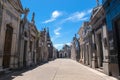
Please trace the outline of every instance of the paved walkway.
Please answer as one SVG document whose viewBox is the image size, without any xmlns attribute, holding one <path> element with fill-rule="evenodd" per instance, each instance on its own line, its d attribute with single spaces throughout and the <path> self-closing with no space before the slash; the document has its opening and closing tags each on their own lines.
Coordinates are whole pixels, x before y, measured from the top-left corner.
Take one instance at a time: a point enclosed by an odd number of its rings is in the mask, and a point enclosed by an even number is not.
<svg viewBox="0 0 120 80">
<path fill-rule="evenodd" d="M 108 76 L 95 70 L 85 66 L 77 62 L 70 59 L 56 59 L 56 60 L 49 62 L 43 65 L 39 66 L 36 68 L 32 70 L 30 70 L 21 74 L 22 75 L 12 76 L 13 79 L 10 80 L 118 80 L 116 79 Z"/>
</svg>

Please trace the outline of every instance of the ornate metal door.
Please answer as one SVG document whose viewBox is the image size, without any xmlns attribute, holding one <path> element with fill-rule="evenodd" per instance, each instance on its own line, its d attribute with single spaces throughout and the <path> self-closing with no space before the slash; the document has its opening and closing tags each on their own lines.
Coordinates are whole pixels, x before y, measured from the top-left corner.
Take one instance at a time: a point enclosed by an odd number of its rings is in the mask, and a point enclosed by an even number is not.
<svg viewBox="0 0 120 80">
<path fill-rule="evenodd" d="M 10 63 L 11 51 L 12 37 L 13 32 L 13 28 L 8 25 L 7 25 L 6 29 L 7 27 L 6 32 L 5 39 L 4 48 L 3 61 L 3 68 L 9 68 Z"/>
<path fill-rule="evenodd" d="M 24 41 L 24 48 L 23 61 L 23 66 L 26 67 L 26 61 L 27 49 L 27 41 Z"/>
<path fill-rule="evenodd" d="M 120 19 L 116 21 L 116 27 L 115 25 L 116 29 L 115 27 L 116 31 L 116 38 L 117 40 L 116 39 L 117 43 L 117 50 L 118 54 L 117 52 L 118 56 L 118 60 L 119 70 L 119 74 L 120 72 Z"/>
</svg>

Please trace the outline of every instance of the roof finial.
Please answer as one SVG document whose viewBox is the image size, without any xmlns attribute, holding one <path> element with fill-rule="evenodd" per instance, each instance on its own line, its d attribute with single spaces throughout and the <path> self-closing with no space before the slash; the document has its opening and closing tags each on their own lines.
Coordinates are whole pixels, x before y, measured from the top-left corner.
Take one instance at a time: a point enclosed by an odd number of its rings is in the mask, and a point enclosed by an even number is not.
<svg viewBox="0 0 120 80">
<path fill-rule="evenodd" d="M 75 33 L 75 37 L 76 39 L 76 35 Z"/>
<path fill-rule="evenodd" d="M 96 0 L 97 6 L 99 6 L 99 0 Z"/>
<path fill-rule="evenodd" d="M 34 23 L 35 23 L 34 19 L 35 17 L 35 13 L 33 12 L 32 16 L 32 20 L 30 20 Z"/>
<path fill-rule="evenodd" d="M 47 27 L 47 32 L 49 32 L 49 27 Z"/>
</svg>

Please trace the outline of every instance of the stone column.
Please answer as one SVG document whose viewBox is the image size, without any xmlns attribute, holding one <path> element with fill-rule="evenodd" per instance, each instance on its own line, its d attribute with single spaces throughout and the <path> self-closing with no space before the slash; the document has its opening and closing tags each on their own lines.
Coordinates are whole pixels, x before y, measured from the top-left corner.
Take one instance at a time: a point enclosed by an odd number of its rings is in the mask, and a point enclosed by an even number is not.
<svg viewBox="0 0 120 80">
<path fill-rule="evenodd" d="M 92 43 L 93 41 L 92 47 L 93 45 L 92 54 L 92 68 L 96 68 L 96 59 L 95 46 L 95 41 L 94 34 L 92 34 Z"/>
<path fill-rule="evenodd" d="M 80 62 L 83 63 L 83 46 L 81 44 L 80 49 L 81 47 L 80 56 Z"/>
<path fill-rule="evenodd" d="M 86 58 L 85 55 L 86 55 L 85 52 L 86 51 L 85 46 L 85 42 L 83 45 L 83 61 L 85 65 Z"/>
<path fill-rule="evenodd" d="M 105 74 L 109 75 L 109 70 L 110 72 L 109 67 L 109 53 L 108 46 L 108 42 L 107 29 L 105 24 L 103 27 L 103 53 L 104 57 L 103 64 L 103 69 Z"/>
<path fill-rule="evenodd" d="M 17 35 L 14 28 L 13 29 L 13 35 L 12 40 L 11 53 L 10 65 L 10 69 L 11 67 L 13 69 L 18 67 L 17 64 L 17 41 L 16 43 L 17 39 L 16 35 L 17 37 Z"/>
<path fill-rule="evenodd" d="M 99 38 L 97 32 L 95 34 L 96 48 L 96 55 L 97 63 L 97 67 L 101 67 L 100 64 L 100 56 L 101 58 L 100 53 L 101 55 L 100 50 L 100 39 L 97 38 Z M 100 33 L 101 35 L 101 32 Z"/>
<path fill-rule="evenodd" d="M 4 47 L 5 37 L 6 29 L 5 18 L 6 14 L 5 14 L 6 12 L 3 7 L 2 18 L 1 24 L 0 28 L 1 26 L 0 31 L 1 29 L 0 34 L 0 71 L 3 70 L 3 61 Z"/>
<path fill-rule="evenodd" d="M 91 46 L 89 42 L 89 64 L 91 68 L 92 66 L 92 61 L 91 50 Z"/>
<path fill-rule="evenodd" d="M 89 60 L 89 54 L 88 51 L 89 53 L 88 49 L 89 51 L 88 47 L 88 43 L 86 43 L 86 63 L 88 66 Z"/>
<path fill-rule="evenodd" d="M 3 40 L 5 36 L 5 32 L 4 34 L 3 31 L 6 32 L 4 30 L 0 31 L 2 32 L 0 35 L 0 71 L 2 71 L 3 58 L 3 54 L 4 46 L 4 40 Z"/>
<path fill-rule="evenodd" d="M 71 53 L 71 58 L 74 60 L 76 60 L 76 54 L 74 42 L 72 42 L 72 46 Z"/>
<path fill-rule="evenodd" d="M 19 59 L 19 65 L 20 63 L 19 67 L 23 67 L 24 66 L 23 63 L 23 57 L 24 53 L 23 55 L 24 51 L 24 39 L 23 37 L 21 41 L 20 39 L 20 50 L 19 54 L 20 52 Z"/>
</svg>

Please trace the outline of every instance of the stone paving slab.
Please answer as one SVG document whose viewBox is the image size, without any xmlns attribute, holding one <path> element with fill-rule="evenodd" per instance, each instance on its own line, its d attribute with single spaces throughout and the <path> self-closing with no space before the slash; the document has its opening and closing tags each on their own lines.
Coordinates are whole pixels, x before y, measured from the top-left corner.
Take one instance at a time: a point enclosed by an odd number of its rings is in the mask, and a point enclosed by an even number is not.
<svg viewBox="0 0 120 80">
<path fill-rule="evenodd" d="M 77 62 L 70 59 L 56 59 L 56 60 L 49 62 L 43 65 L 39 66 L 36 68 L 23 73 L 21 75 L 13 76 L 12 75 L 12 79 L 10 80 L 117 80 L 117 79 L 106 75 L 93 69 L 83 65 Z M 6 80 L 8 80 L 7 78 Z"/>
</svg>

